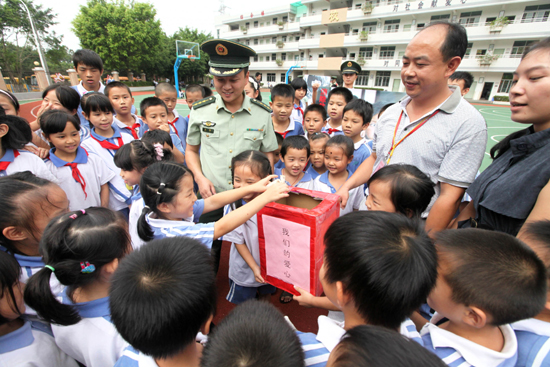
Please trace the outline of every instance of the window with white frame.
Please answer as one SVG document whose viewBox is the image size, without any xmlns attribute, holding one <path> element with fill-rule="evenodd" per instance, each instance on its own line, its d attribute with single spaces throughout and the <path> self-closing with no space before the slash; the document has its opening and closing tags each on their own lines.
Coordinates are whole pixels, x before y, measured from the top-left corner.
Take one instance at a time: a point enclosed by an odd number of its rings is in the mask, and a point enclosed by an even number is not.
<svg viewBox="0 0 550 367">
<path fill-rule="evenodd" d="M 373 47 L 361 47 L 359 50 L 359 57 L 361 57 L 366 60 L 368 59 L 372 59 L 373 51 Z"/>
<path fill-rule="evenodd" d="M 355 85 L 362 86 L 367 86 L 370 72 L 368 71 L 363 71 L 360 73 L 359 74 L 355 83 Z"/>
<path fill-rule="evenodd" d="M 258 45 L 258 39 L 254 39 L 254 45 Z"/>
<path fill-rule="evenodd" d="M 287 55 L 286 53 L 282 53 L 281 55 L 281 59 L 282 61 L 286 61 Z"/>
<path fill-rule="evenodd" d="M 510 90 L 513 77 L 513 73 L 503 73 L 503 75 L 499 86 L 498 93 L 509 93 Z"/>
<path fill-rule="evenodd" d="M 254 56 L 254 62 L 258 62 L 258 56 L 256 56 L 258 55 Z"/>
<path fill-rule="evenodd" d="M 280 77 L 280 81 L 281 83 L 285 83 L 286 79 L 286 77 L 285 73 L 281 73 Z"/>
<path fill-rule="evenodd" d="M 477 49 L 476 54 L 476 58 L 481 58 L 487 54 L 487 49 Z"/>
<path fill-rule="evenodd" d="M 524 11 L 521 22 L 524 23 L 539 22 L 543 22 L 547 21 L 550 13 L 550 4 L 544 4 L 546 5 L 531 6 L 527 6 Z"/>
<path fill-rule="evenodd" d="M 254 21 L 253 26 L 255 27 L 253 28 L 258 28 L 259 24 L 259 22 L 258 21 Z"/>
<path fill-rule="evenodd" d="M 525 41 L 515 41 L 510 55 L 511 58 L 521 58 L 524 52 L 532 45 L 538 41 L 531 40 L 527 40 Z"/>
<path fill-rule="evenodd" d="M 449 21 L 450 19 L 450 14 L 442 14 L 440 15 L 435 15 L 431 16 L 430 21 L 430 22 L 439 21 Z"/>
<path fill-rule="evenodd" d="M 384 33 L 394 33 L 399 31 L 399 27 L 400 19 L 396 19 L 392 20 L 386 20 L 384 24 Z"/>
<path fill-rule="evenodd" d="M 467 49 L 466 49 L 464 57 L 465 59 L 470 57 L 470 55 L 473 45 L 473 43 L 468 43 L 467 45 Z"/>
<path fill-rule="evenodd" d="M 480 17 L 482 13 L 481 11 L 476 11 L 474 12 L 465 12 L 460 14 L 459 24 L 465 27 L 470 27 L 477 26 L 479 25 Z"/>
<path fill-rule="evenodd" d="M 276 78 L 275 80 L 276 74 L 274 73 L 267 73 L 267 82 L 275 82 Z"/>
<path fill-rule="evenodd" d="M 391 71 L 377 71 L 376 73 L 375 82 L 375 86 L 380 87 L 388 87 L 389 85 L 390 78 L 391 74 Z"/>
<path fill-rule="evenodd" d="M 394 58 L 395 50 L 395 46 L 381 46 L 380 49 L 379 59 L 392 59 Z"/>
<path fill-rule="evenodd" d="M 369 32 L 369 34 L 375 34 L 376 32 L 377 22 L 375 21 L 373 22 L 367 22 L 363 23 L 363 25 L 362 30 L 365 31 Z"/>
</svg>

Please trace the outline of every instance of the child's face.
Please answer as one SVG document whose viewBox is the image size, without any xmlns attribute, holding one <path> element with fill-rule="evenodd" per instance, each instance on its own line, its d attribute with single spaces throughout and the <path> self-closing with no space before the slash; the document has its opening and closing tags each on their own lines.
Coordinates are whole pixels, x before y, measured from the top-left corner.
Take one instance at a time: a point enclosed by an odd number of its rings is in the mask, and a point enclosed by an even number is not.
<svg viewBox="0 0 550 367">
<path fill-rule="evenodd" d="M 259 91 L 254 90 L 253 86 L 252 88 L 250 81 L 249 83 L 247 83 L 244 89 L 246 95 L 251 98 L 257 98 Z"/>
<path fill-rule="evenodd" d="M 143 120 L 148 126 L 151 131 L 159 129 L 162 126 L 168 124 L 168 114 L 166 108 L 163 106 L 151 106 L 145 110 L 145 114 L 142 116 Z"/>
<path fill-rule="evenodd" d="M 163 101 L 166 105 L 168 109 L 169 113 L 173 111 L 177 103 L 177 92 L 173 91 L 173 92 L 166 91 L 157 96 L 157 97 Z"/>
<path fill-rule="evenodd" d="M 77 64 L 77 73 L 81 80 L 82 80 L 82 84 L 86 90 L 90 91 L 99 89 L 100 81 L 103 70 L 98 69 L 92 66 L 88 66 L 81 63 Z"/>
<path fill-rule="evenodd" d="M 447 318 L 451 321 L 458 321 L 463 318 L 464 306 L 456 303 L 452 299 L 452 289 L 444 278 L 452 269 L 444 255 L 443 257 L 438 250 L 438 275 L 435 287 L 432 290 L 427 300 L 428 305 L 442 316 Z"/>
<path fill-rule="evenodd" d="M 391 183 L 379 180 L 375 180 L 369 185 L 368 190 L 368 195 L 365 203 L 368 209 L 368 210 L 395 213 L 396 211 L 395 207 L 391 199 Z"/>
<path fill-rule="evenodd" d="M 94 127 L 97 130 L 105 132 L 111 131 L 112 127 L 113 119 L 113 113 L 110 111 L 91 111 L 89 115 L 84 115 L 90 122 Z"/>
<path fill-rule="evenodd" d="M 306 149 L 302 149 L 288 148 L 285 155 L 282 159 L 285 165 L 285 171 L 292 177 L 298 177 L 302 173 L 308 162 L 307 151 Z"/>
<path fill-rule="evenodd" d="M 341 120 L 343 115 L 343 110 L 347 103 L 343 95 L 332 95 L 327 105 L 327 112 L 331 120 Z"/>
<path fill-rule="evenodd" d="M 178 187 L 179 187 L 178 192 L 171 202 L 166 204 L 168 211 L 164 214 L 170 219 L 183 219 L 190 218 L 193 214 L 193 206 L 197 199 L 194 190 L 193 180 L 190 174 L 185 174 L 180 180 Z"/>
<path fill-rule="evenodd" d="M 0 94 L 0 105 L 5 111 L 6 115 L 10 115 L 17 116 L 18 114 L 10 98 L 4 94 Z"/>
<path fill-rule="evenodd" d="M 286 97 L 276 96 L 272 102 L 269 103 L 273 111 L 273 115 L 278 122 L 283 122 L 288 121 L 294 107 L 293 102 L 293 97 Z"/>
<path fill-rule="evenodd" d="M 311 111 L 307 112 L 304 118 L 304 127 L 308 133 L 310 135 L 317 132 L 321 132 L 322 129 L 325 124 L 322 114 L 316 111 Z"/>
<path fill-rule="evenodd" d="M 355 143 L 361 139 L 361 131 L 367 126 L 363 126 L 363 120 L 362 116 L 354 111 L 350 110 L 344 113 L 342 124 L 342 129 L 345 135 L 351 138 Z"/>
<path fill-rule="evenodd" d="M 3 289 L 3 296 L 0 300 L 0 315 L 4 317 L 8 320 L 14 320 L 20 317 L 20 314 L 17 313 L 15 309 L 17 308 L 21 313 L 24 313 L 26 308 L 23 298 L 23 292 L 21 283 L 18 280 L 12 287 L 15 299 L 13 301 L 10 296 L 8 289 Z M 12 303 L 15 302 L 15 305 Z"/>
<path fill-rule="evenodd" d="M 295 91 L 295 99 L 300 100 L 300 101 L 304 98 L 307 93 L 307 90 L 303 88 L 301 88 L 296 90 Z"/>
<path fill-rule="evenodd" d="M 278 146 L 278 149 L 273 152 L 274 160 L 275 163 L 279 161 L 280 161 L 281 157 L 280 156 L 280 151 L 282 147 L 282 146 L 280 143 Z"/>
<path fill-rule="evenodd" d="M 328 139 L 318 139 L 310 142 L 310 154 L 311 164 L 316 168 L 320 168 L 324 167 L 325 146 Z"/>
<path fill-rule="evenodd" d="M 196 92 L 186 92 L 186 101 L 189 108 L 190 109 L 192 109 L 192 105 L 196 102 L 203 98 L 202 95 L 202 93 L 198 91 L 194 91 Z"/>
<path fill-rule="evenodd" d="M 233 185 L 235 189 L 248 186 L 253 184 L 263 179 L 260 177 L 251 170 L 249 165 L 243 164 L 239 164 L 234 169 L 234 178 Z M 243 196 L 243 200 L 247 202 L 255 198 L 258 194 L 251 194 L 244 197 Z"/>
<path fill-rule="evenodd" d="M 338 146 L 330 146 L 325 148 L 325 156 L 324 163 L 326 167 L 330 174 L 335 174 L 340 173 L 346 170 L 347 166 L 351 161 L 353 157 L 347 157 L 344 152 L 342 148 Z"/>
<path fill-rule="evenodd" d="M 80 133 L 75 127 L 72 122 L 67 122 L 64 131 L 47 136 L 47 140 L 57 149 L 55 150 L 68 154 L 75 154 L 80 144 Z"/>
<path fill-rule="evenodd" d="M 108 97 L 117 115 L 118 114 L 123 115 L 131 113 L 131 108 L 134 103 L 134 98 L 130 94 L 126 88 L 120 87 L 115 87 L 110 90 Z"/>
<path fill-rule="evenodd" d="M 46 110 L 60 110 L 72 113 L 76 111 L 68 111 L 59 101 L 57 97 L 56 92 L 55 90 L 52 90 L 47 93 L 42 102 L 42 107 Z"/>
<path fill-rule="evenodd" d="M 139 171 L 135 169 L 131 171 L 120 170 L 120 175 L 124 181 L 126 185 L 131 186 L 139 185 L 141 178 L 143 172 L 139 172 Z"/>
</svg>

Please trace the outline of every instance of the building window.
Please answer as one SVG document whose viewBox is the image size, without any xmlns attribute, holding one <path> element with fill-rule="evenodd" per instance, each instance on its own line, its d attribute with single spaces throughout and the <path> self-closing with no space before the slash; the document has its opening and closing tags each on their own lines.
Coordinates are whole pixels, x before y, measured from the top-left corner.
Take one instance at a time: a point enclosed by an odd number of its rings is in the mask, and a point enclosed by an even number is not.
<svg viewBox="0 0 550 367">
<path fill-rule="evenodd" d="M 467 47 L 464 58 L 469 58 L 473 45 L 473 43 L 469 43 L 468 42 Z"/>
<path fill-rule="evenodd" d="M 320 34 L 321 36 L 326 34 L 326 32 L 321 32 Z"/>
<path fill-rule="evenodd" d="M 286 53 L 282 53 L 281 56 L 281 60 L 286 61 L 287 55 Z"/>
<path fill-rule="evenodd" d="M 350 59 L 353 59 L 351 60 L 355 59 L 356 55 L 355 53 L 350 53 Z"/>
<path fill-rule="evenodd" d="M 496 20 L 496 17 L 487 17 L 485 22 L 485 26 L 489 26 L 492 24 L 490 23 Z"/>
<path fill-rule="evenodd" d="M 254 62 L 258 62 L 258 56 L 256 56 L 258 55 L 254 56 Z"/>
<path fill-rule="evenodd" d="M 239 25 L 238 24 L 236 25 L 230 25 L 230 31 L 235 31 L 239 29 Z"/>
<path fill-rule="evenodd" d="M 368 59 L 372 59 L 373 51 L 373 47 L 361 47 L 359 51 L 359 56 L 366 60 Z"/>
<path fill-rule="evenodd" d="M 362 6 L 362 5 L 361 3 L 357 3 L 356 5 L 355 3 L 355 9 L 357 10 L 361 10 Z"/>
<path fill-rule="evenodd" d="M 271 22 L 266 22 L 266 26 L 270 26 L 271 24 Z"/>
<path fill-rule="evenodd" d="M 264 27 L 264 23 L 262 23 L 264 22 L 260 23 L 260 27 Z"/>
<path fill-rule="evenodd" d="M 285 23 L 289 22 L 288 21 L 288 16 L 283 16 L 282 21 Z"/>
<path fill-rule="evenodd" d="M 245 43 L 246 45 L 250 45 L 250 40 L 246 40 Z"/>
<path fill-rule="evenodd" d="M 262 38 L 260 41 L 260 45 L 263 45 L 264 44 L 264 40 Z"/>
<path fill-rule="evenodd" d="M 400 19 L 396 19 L 392 20 L 386 20 L 384 24 L 384 33 L 394 33 L 399 31 L 399 27 Z"/>
<path fill-rule="evenodd" d="M 352 31 L 352 35 L 358 35 L 359 31 L 358 29 L 353 29 Z"/>
<path fill-rule="evenodd" d="M 515 41 L 510 55 L 511 58 L 521 58 L 526 49 L 527 49 L 537 41 Z"/>
<path fill-rule="evenodd" d="M 266 56 L 265 59 L 266 61 L 270 61 L 270 57 L 268 56 Z"/>
<path fill-rule="evenodd" d="M 260 62 L 263 62 L 264 61 L 264 57 L 262 56 L 260 56 L 259 59 Z"/>
<path fill-rule="evenodd" d="M 282 41 L 285 42 L 287 41 L 287 37 L 286 36 L 282 36 Z"/>
<path fill-rule="evenodd" d="M 265 42 L 266 44 L 270 44 L 270 39 L 266 39 Z"/>
<path fill-rule="evenodd" d="M 281 83 L 285 83 L 286 79 L 286 77 L 284 73 L 282 73 L 280 74 L 281 78 L 280 76 L 280 81 Z"/>
<path fill-rule="evenodd" d="M 272 43 L 276 43 L 277 41 L 277 37 L 272 37 Z"/>
<path fill-rule="evenodd" d="M 411 24 L 406 24 L 405 26 L 404 24 L 403 31 L 406 32 L 407 32 L 411 30 Z"/>
<path fill-rule="evenodd" d="M 539 22 L 543 22 L 547 21 L 550 13 L 550 4 L 545 5 L 533 6 L 527 6 L 523 14 L 521 22 L 524 23 Z"/>
<path fill-rule="evenodd" d="M 276 60 L 276 55 L 274 52 L 271 56 L 272 60 Z"/>
<path fill-rule="evenodd" d="M 275 75 L 277 74 L 273 73 L 267 73 L 267 82 L 275 82 Z"/>
<path fill-rule="evenodd" d="M 381 46 L 380 49 L 379 59 L 393 59 L 395 51 L 395 46 Z"/>
<path fill-rule="evenodd" d="M 417 26 L 417 30 L 420 30 L 424 28 L 425 27 L 425 23 L 418 23 Z"/>
<path fill-rule="evenodd" d="M 253 25 L 254 23 L 254 28 L 258 28 L 259 24 L 259 22 L 258 21 L 254 21 Z"/>
<path fill-rule="evenodd" d="M 251 28 L 250 27 L 250 23 L 249 22 L 245 23 L 246 30 L 247 29 Z"/>
<path fill-rule="evenodd" d="M 318 57 L 319 59 L 324 57 L 324 54 L 319 54 Z"/>
<path fill-rule="evenodd" d="M 476 52 L 476 58 L 481 58 L 487 54 L 487 49 L 478 49 Z"/>
<path fill-rule="evenodd" d="M 272 21 L 273 25 L 276 25 L 278 21 L 278 18 L 273 18 Z"/>
<path fill-rule="evenodd" d="M 494 49 L 493 51 L 493 55 L 501 57 L 504 55 L 505 49 L 503 48 L 499 48 L 501 49 Z"/>
<path fill-rule="evenodd" d="M 300 36 L 296 36 L 295 39 L 296 42 L 300 40 Z"/>
<path fill-rule="evenodd" d="M 364 31 L 368 31 L 370 35 L 371 34 L 375 34 L 376 32 L 377 22 L 364 22 L 363 25 L 362 30 Z"/>
<path fill-rule="evenodd" d="M 369 71 L 362 71 L 358 76 L 357 80 L 356 80 L 355 84 L 361 86 L 366 86 L 368 85 Z"/>
<path fill-rule="evenodd" d="M 258 39 L 254 39 L 254 45 L 258 45 Z"/>
<path fill-rule="evenodd" d="M 392 5 L 399 4 L 403 2 L 403 0 L 387 0 L 387 5 Z"/>
<path fill-rule="evenodd" d="M 450 14 L 444 14 L 440 15 L 437 15 L 431 16 L 430 22 L 445 20 L 449 21 L 450 19 Z"/>
<path fill-rule="evenodd" d="M 501 80 L 498 91 L 498 93 L 509 93 L 511 86 L 513 77 L 513 73 L 504 73 Z"/>
<path fill-rule="evenodd" d="M 465 27 L 470 27 L 477 26 L 479 25 L 480 17 L 482 13 L 481 11 L 478 11 L 474 12 L 467 12 L 461 13 L 459 21 L 459 24 Z"/>
<path fill-rule="evenodd" d="M 375 81 L 375 86 L 380 87 L 388 87 L 390 79 L 391 73 L 390 71 L 377 71 Z"/>
</svg>

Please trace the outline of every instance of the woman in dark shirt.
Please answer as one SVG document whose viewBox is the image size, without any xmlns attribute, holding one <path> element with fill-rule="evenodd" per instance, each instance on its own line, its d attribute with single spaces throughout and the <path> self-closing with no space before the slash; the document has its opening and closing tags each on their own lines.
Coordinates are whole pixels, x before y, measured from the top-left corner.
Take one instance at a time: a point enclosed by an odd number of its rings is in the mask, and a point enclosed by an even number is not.
<svg viewBox="0 0 550 367">
<path fill-rule="evenodd" d="M 515 73 L 510 91 L 511 119 L 515 122 L 532 125 L 527 128 L 513 133 L 505 138 L 491 149 L 491 157 L 495 160 L 475 181 L 468 189 L 468 194 L 472 197 L 472 201 L 460 214 L 457 221 L 459 227 L 470 226 L 493 229 L 516 236 L 521 230 L 525 222 L 550 218 L 550 45 L 550 37 L 531 47 L 523 56 L 522 60 Z"/>
</svg>

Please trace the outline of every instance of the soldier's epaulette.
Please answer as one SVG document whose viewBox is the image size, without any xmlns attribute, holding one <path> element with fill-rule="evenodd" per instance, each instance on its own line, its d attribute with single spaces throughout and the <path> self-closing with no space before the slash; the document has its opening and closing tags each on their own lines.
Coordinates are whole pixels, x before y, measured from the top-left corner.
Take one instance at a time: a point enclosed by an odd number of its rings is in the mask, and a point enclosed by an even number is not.
<svg viewBox="0 0 550 367">
<path fill-rule="evenodd" d="M 192 105 L 192 108 L 195 109 L 205 106 L 214 102 L 217 99 L 213 96 L 211 96 L 200 100 L 196 102 Z"/>
<path fill-rule="evenodd" d="M 272 109 L 266 104 L 254 98 L 251 98 L 251 103 L 252 103 L 264 109 L 270 113 L 272 112 Z"/>
</svg>

